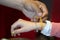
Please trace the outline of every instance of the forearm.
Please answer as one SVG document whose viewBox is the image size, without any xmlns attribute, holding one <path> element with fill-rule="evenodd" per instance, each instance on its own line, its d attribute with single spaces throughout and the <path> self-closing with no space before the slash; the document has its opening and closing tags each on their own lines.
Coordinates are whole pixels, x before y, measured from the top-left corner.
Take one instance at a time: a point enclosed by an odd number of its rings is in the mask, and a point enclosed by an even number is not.
<svg viewBox="0 0 60 40">
<path fill-rule="evenodd" d="M 22 0 L 0 0 L 0 5 L 8 6 L 9 7 L 14 8 L 20 10 L 21 10 L 22 6 Z"/>
</svg>

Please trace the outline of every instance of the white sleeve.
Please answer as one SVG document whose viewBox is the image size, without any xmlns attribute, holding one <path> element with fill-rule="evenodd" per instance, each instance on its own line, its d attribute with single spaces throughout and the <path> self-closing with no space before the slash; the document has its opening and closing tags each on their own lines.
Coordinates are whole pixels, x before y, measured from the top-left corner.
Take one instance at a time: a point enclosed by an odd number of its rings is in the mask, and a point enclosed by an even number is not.
<svg viewBox="0 0 60 40">
<path fill-rule="evenodd" d="M 52 25 L 50 21 L 46 20 L 46 25 L 42 31 L 41 32 L 43 35 L 50 36 L 51 34 Z"/>
</svg>

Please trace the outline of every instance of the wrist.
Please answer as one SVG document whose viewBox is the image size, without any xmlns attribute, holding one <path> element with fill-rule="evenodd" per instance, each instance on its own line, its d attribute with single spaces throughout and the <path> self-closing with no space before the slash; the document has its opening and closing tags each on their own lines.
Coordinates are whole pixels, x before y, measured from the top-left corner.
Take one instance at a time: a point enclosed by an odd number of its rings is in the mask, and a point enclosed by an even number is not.
<svg viewBox="0 0 60 40">
<path fill-rule="evenodd" d="M 42 23 L 42 25 L 41 25 L 40 21 L 39 23 L 36 23 L 36 28 L 37 26 L 39 31 L 40 30 L 44 29 L 44 28 L 46 24 L 47 23 Z"/>
<path fill-rule="evenodd" d="M 42 22 L 44 23 L 40 23 L 41 29 L 42 30 L 43 30 L 46 24 L 47 23 Z"/>
</svg>

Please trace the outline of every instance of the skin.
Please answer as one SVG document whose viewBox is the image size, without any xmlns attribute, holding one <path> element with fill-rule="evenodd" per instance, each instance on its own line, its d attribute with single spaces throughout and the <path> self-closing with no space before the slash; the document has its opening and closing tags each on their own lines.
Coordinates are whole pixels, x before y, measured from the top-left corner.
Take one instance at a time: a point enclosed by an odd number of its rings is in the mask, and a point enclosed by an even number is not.
<svg viewBox="0 0 60 40">
<path fill-rule="evenodd" d="M 28 0 L 28 2 L 26 1 L 27 6 L 28 5 L 29 1 L 30 3 L 32 2 L 32 4 L 34 4 L 32 5 L 33 8 L 35 10 L 35 15 L 32 17 L 32 19 L 34 21 L 34 19 L 36 20 L 37 19 L 37 22 L 40 17 L 42 17 L 43 21 L 46 20 L 48 17 L 47 16 L 48 15 L 48 11 L 46 5 L 43 3 L 38 1 L 34 1 L 34 0 Z M 36 15 L 38 18 L 35 17 Z M 40 15 L 39 15 L 40 12 Z M 31 1 L 31 2 L 30 1 Z M 33 5 L 34 5 L 34 6 Z M 34 18 L 33 18 L 34 17 Z"/>
<path fill-rule="evenodd" d="M 8 7 L 14 8 L 23 12 L 26 17 L 27 16 L 28 18 L 31 19 L 31 21 L 38 21 L 39 17 L 42 17 L 43 18 L 43 21 L 47 19 L 48 11 L 46 5 L 43 3 L 38 1 L 38 0 L 0 0 L 0 3 L 1 5 L 8 6 Z M 24 5 L 26 5 L 24 6 Z M 35 17 L 35 16 L 37 16 Z M 36 17 L 38 17 L 36 18 Z M 40 15 L 39 14 L 40 14 Z"/>
<path fill-rule="evenodd" d="M 45 23 L 41 23 L 44 25 L 42 26 L 40 22 L 35 22 L 27 21 L 22 19 L 18 19 L 16 22 L 11 25 L 11 30 L 12 36 L 16 36 L 17 33 L 19 35 L 21 33 L 27 32 L 38 29 L 38 30 L 42 30 L 46 24 Z M 13 29 L 17 27 L 18 26 L 22 28 L 18 29 L 15 30 Z M 26 26 L 26 24 L 27 24 L 27 25 Z"/>
</svg>

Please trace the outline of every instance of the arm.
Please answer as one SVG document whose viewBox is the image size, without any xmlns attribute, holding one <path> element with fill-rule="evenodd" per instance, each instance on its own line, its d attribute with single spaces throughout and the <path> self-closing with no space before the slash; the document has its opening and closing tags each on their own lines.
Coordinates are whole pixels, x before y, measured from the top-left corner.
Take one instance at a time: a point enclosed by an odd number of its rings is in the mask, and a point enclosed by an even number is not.
<svg viewBox="0 0 60 40">
<path fill-rule="evenodd" d="M 20 19 L 14 23 L 11 27 L 11 32 L 14 32 L 14 34 L 22 33 L 27 32 L 38 29 L 39 30 L 41 30 L 41 32 L 43 35 L 49 36 L 53 36 L 60 37 L 60 23 L 57 23 L 51 22 L 47 20 L 46 21 L 46 25 L 44 22 L 42 27 L 41 24 L 42 23 L 37 22 L 33 22 L 22 20 L 24 19 Z M 14 30 L 14 28 L 17 28 L 15 27 L 19 25 L 20 26 L 22 26 L 21 29 Z M 16 24 L 16 25 L 15 26 L 15 24 Z M 26 26 L 26 24 L 27 24 L 27 25 Z M 41 28 L 42 28 L 43 29 L 41 29 Z"/>
<path fill-rule="evenodd" d="M 15 35 L 21 33 L 27 32 L 38 29 L 41 29 L 41 25 L 40 24 L 42 23 L 37 22 L 33 22 L 22 20 L 24 19 L 20 19 L 18 20 L 13 24 L 12 24 L 11 28 L 11 32 L 14 36 L 15 33 Z M 19 25 L 19 26 L 23 26 L 19 29 L 13 30 L 18 27 L 15 27 Z M 42 24 L 45 26 L 45 23 Z"/>
<path fill-rule="evenodd" d="M 23 6 L 23 0 L 0 0 L 0 5 L 8 6 L 9 7 L 14 8 L 20 10 L 22 10 Z"/>
</svg>

